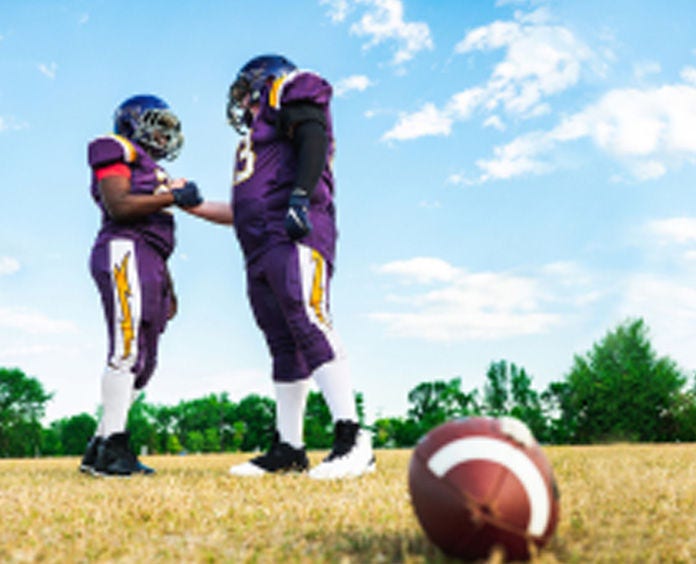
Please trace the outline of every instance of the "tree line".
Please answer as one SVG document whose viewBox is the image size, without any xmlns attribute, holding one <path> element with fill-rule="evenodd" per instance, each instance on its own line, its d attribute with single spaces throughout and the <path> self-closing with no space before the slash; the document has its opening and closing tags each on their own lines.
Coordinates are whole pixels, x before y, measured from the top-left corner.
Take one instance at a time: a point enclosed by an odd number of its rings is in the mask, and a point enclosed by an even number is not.
<svg viewBox="0 0 696 564">
<path fill-rule="evenodd" d="M 490 362 L 482 389 L 463 391 L 461 377 L 423 382 L 408 391 L 408 412 L 402 417 L 379 417 L 371 425 L 375 448 L 411 448 L 427 431 L 444 422 L 458 417 L 511 415 L 527 423 L 539 441 L 548 444 L 588 444 L 613 441 L 648 442 L 696 441 L 696 382 L 668 357 L 658 357 L 649 340 L 647 327 L 642 319 L 627 320 L 608 333 L 585 354 L 575 356 L 571 368 L 561 381 L 552 382 L 540 392 L 533 387 L 533 378 L 525 369 L 505 360 Z M 131 408 L 128 424 L 134 449 L 151 453 L 251 451 L 266 449 L 275 425 L 275 405 L 272 399 L 252 393 L 235 403 L 224 392 L 181 402 L 173 406 L 150 404 L 141 393 Z M 47 427 L 41 424 L 46 404 L 51 398 L 39 381 L 17 369 L 0 368 L 0 457 L 79 455 L 96 428 L 99 414 L 83 413 L 53 421 Z M 324 449 L 331 447 L 333 427 L 329 410 L 320 393 L 310 392 L 306 409 L 305 438 L 308 449 Z M 358 392 L 356 399 L 360 419 L 364 422 L 363 396 Z"/>
</svg>

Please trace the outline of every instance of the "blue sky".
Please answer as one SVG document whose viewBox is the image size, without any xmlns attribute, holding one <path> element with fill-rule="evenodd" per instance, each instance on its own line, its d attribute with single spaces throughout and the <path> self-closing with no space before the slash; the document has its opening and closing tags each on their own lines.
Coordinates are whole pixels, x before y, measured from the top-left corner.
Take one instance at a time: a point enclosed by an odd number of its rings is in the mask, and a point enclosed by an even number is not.
<svg viewBox="0 0 696 564">
<path fill-rule="evenodd" d="M 338 266 L 332 291 L 334 319 L 351 359 L 355 387 L 364 393 L 369 417 L 406 414 L 408 391 L 421 381 L 462 377 L 464 391 L 482 387 L 489 362 L 504 359 L 525 367 L 538 390 L 565 377 L 574 358 L 626 318 L 644 317 L 658 354 L 671 356 L 688 372 L 696 370 L 696 46 L 696 7 L 689 1 L 623 0 L 611 1 L 358 0 L 119 2 L 100 0 L 3 2 L 0 18 L 0 366 L 21 368 L 56 394 L 47 409 L 47 420 L 97 408 L 106 339 L 98 298 L 86 267 L 99 216 L 89 196 L 86 142 L 110 130 L 113 108 L 132 94 L 147 92 L 163 96 L 182 119 L 186 141 L 181 157 L 167 167 L 172 175 L 195 179 L 208 199 L 228 199 L 236 134 L 223 119 L 227 90 L 240 65 L 259 53 L 281 52 L 301 67 L 323 73 L 335 86 L 336 171 L 340 233 Z M 235 401 L 252 391 L 271 396 L 269 357 L 246 303 L 242 259 L 233 232 L 177 212 L 179 247 L 170 262 L 180 300 L 180 313 L 163 337 L 159 367 L 147 391 L 147 400 L 164 404 L 226 390 Z"/>
</svg>

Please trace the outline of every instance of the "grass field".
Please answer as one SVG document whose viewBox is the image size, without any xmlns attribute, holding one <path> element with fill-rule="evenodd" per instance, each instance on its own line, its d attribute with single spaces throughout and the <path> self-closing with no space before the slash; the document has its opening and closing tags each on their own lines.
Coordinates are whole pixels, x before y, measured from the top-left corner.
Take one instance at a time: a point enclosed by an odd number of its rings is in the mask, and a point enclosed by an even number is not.
<svg viewBox="0 0 696 564">
<path fill-rule="evenodd" d="M 449 562 L 423 535 L 410 506 L 406 476 L 411 451 L 378 451 L 378 473 L 357 480 L 337 482 L 314 482 L 301 475 L 242 479 L 227 475 L 229 465 L 247 457 L 242 455 L 166 456 L 143 459 L 158 469 L 158 475 L 121 480 L 92 478 L 77 473 L 77 458 L 17 460 L 0 460 L 0 562 Z M 552 447 L 545 450 L 554 467 L 561 492 L 561 517 L 556 536 L 536 562 L 696 562 L 696 445 L 615 445 L 591 447 Z M 314 464 L 324 453 L 310 453 Z"/>
</svg>

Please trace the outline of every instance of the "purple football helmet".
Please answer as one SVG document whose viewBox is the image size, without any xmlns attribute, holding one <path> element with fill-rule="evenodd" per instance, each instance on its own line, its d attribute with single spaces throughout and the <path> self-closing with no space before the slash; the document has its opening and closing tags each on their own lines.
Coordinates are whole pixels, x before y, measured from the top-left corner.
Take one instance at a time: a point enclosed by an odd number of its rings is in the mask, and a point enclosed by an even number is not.
<svg viewBox="0 0 696 564">
<path fill-rule="evenodd" d="M 247 62 L 239 71 L 229 90 L 227 110 L 227 116 L 229 123 L 241 134 L 245 134 L 251 124 L 252 116 L 248 106 L 260 102 L 262 90 L 276 78 L 290 73 L 298 68 L 284 56 L 271 54 L 256 57 Z"/>
<path fill-rule="evenodd" d="M 153 95 L 136 95 L 124 101 L 116 110 L 114 114 L 114 132 L 135 142 L 148 152 L 155 160 L 165 159 L 174 160 L 178 155 L 183 144 L 183 138 L 180 121 L 163 100 Z"/>
</svg>

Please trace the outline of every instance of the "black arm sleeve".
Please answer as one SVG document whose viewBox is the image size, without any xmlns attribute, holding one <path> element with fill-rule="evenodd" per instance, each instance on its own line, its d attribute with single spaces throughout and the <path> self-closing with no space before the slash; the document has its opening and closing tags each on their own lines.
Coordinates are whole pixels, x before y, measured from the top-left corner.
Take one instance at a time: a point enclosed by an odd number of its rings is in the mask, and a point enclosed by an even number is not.
<svg viewBox="0 0 696 564">
<path fill-rule="evenodd" d="M 326 162 L 328 140 L 324 127 L 315 121 L 306 121 L 296 126 L 292 141 L 297 154 L 297 170 L 295 182 L 295 186 L 306 189 L 310 198 L 315 189 Z"/>
<path fill-rule="evenodd" d="M 282 108 L 279 117 L 278 125 L 280 130 L 291 140 L 297 156 L 297 169 L 295 181 L 295 187 L 302 187 L 311 198 L 326 163 L 328 140 L 326 132 L 326 119 L 323 110 L 315 104 L 304 103 L 289 105 Z"/>
</svg>

